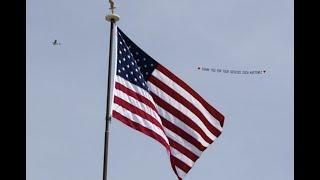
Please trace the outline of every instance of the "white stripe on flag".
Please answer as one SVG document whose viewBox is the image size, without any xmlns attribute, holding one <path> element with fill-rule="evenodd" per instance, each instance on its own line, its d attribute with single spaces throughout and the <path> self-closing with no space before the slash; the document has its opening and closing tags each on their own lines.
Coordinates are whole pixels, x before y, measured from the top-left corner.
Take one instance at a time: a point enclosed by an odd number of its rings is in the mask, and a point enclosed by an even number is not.
<svg viewBox="0 0 320 180">
<path fill-rule="evenodd" d="M 160 106 L 156 105 L 156 107 L 158 111 L 159 114 L 167 120 L 183 130 L 191 136 L 200 142 L 204 147 L 208 147 L 210 144 L 205 141 L 198 132 L 194 130 L 189 126 L 184 123 L 179 119 L 174 116 L 173 115 L 162 108 Z"/>
<path fill-rule="evenodd" d="M 180 178 L 182 178 L 186 176 L 186 173 L 178 167 L 176 166 L 175 166 L 177 173 Z"/>
<path fill-rule="evenodd" d="M 188 109 L 183 105 L 170 96 L 164 92 L 159 88 L 157 86 L 150 82 L 147 82 L 148 86 L 149 86 L 150 90 L 163 100 L 179 110 L 182 113 L 188 117 L 199 126 L 202 130 L 209 138 L 213 140 L 216 139 L 216 135 L 215 137 L 207 128 L 201 120 Z"/>
<path fill-rule="evenodd" d="M 187 100 L 191 103 L 205 116 L 208 121 L 220 131 L 222 131 L 222 128 L 219 121 L 212 116 L 203 106 L 201 103 L 188 92 L 183 88 L 168 77 L 161 72 L 156 69 L 155 69 L 152 74 L 154 76 L 165 84 L 172 88 Z"/>
<path fill-rule="evenodd" d="M 167 142 L 169 145 L 169 142 L 166 136 L 162 130 L 158 127 L 152 123 L 145 119 L 135 114 L 119 105 L 115 103 L 114 104 L 114 111 L 115 111 L 126 117 L 132 121 L 137 123 L 143 126 L 144 127 L 149 129 L 157 134 L 163 138 L 165 142 Z"/>
<path fill-rule="evenodd" d="M 178 135 L 170 130 L 164 127 L 164 131 L 167 136 L 168 137 L 172 139 L 187 149 L 192 152 L 199 157 L 200 157 L 201 153 L 203 152 L 200 150 L 192 144 L 187 141 L 183 138 Z"/>
<path fill-rule="evenodd" d="M 170 148 L 171 152 L 172 155 L 186 164 L 191 167 L 194 165 L 194 162 L 182 153 L 175 149 L 175 148 L 172 147 Z"/>
<path fill-rule="evenodd" d="M 131 90 L 142 96 L 143 96 L 149 100 L 154 104 L 155 104 L 154 100 L 153 99 L 149 93 L 143 89 L 131 83 L 119 76 L 115 76 L 115 81 L 121 84 Z"/>
<path fill-rule="evenodd" d="M 162 125 L 162 122 L 159 116 L 155 111 L 145 104 L 141 102 L 130 96 L 129 96 L 125 93 L 117 89 L 115 89 L 114 92 L 115 96 L 119 97 L 132 105 L 142 110 L 154 118 Z"/>
</svg>

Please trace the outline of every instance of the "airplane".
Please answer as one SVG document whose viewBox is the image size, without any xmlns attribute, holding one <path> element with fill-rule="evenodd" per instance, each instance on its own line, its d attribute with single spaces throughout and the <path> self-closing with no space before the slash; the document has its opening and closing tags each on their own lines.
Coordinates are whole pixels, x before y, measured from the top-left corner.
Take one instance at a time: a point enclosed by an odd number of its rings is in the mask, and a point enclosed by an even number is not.
<svg viewBox="0 0 320 180">
<path fill-rule="evenodd" d="M 53 40 L 55 41 L 51 43 L 54 45 L 61 45 L 61 43 L 56 40 Z"/>
</svg>

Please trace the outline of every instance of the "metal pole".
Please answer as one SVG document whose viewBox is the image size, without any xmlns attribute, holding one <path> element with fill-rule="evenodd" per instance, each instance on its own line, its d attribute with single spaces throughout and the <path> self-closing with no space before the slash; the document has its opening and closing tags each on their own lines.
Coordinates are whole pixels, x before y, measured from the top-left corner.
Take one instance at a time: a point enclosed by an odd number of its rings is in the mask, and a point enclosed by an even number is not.
<svg viewBox="0 0 320 180">
<path fill-rule="evenodd" d="M 106 116 L 105 118 L 106 122 L 105 131 L 104 153 L 103 170 L 103 180 L 107 180 L 108 170 L 108 151 L 109 133 L 109 122 L 111 121 L 110 106 L 111 83 L 112 73 L 111 75 L 112 67 L 112 61 L 113 55 L 112 57 L 113 47 L 113 30 L 115 22 L 119 20 L 119 16 L 115 14 L 113 14 L 113 10 L 114 8 L 115 7 L 111 6 L 113 8 L 112 10 L 112 14 L 106 16 L 106 20 L 110 22 L 110 34 L 109 53 L 108 73 L 107 92 L 106 112 Z"/>
<path fill-rule="evenodd" d="M 106 114 L 105 121 L 106 119 L 105 133 L 104 152 L 103 172 L 103 180 L 107 180 L 108 161 L 108 150 L 109 132 L 109 121 L 111 120 L 110 111 L 110 88 L 111 82 L 112 56 L 113 39 L 113 35 L 112 35 L 114 23 L 112 22 L 111 21 L 110 30 L 110 36 L 109 53 L 109 57 L 108 76 L 108 86 L 107 99 L 106 110 Z"/>
</svg>

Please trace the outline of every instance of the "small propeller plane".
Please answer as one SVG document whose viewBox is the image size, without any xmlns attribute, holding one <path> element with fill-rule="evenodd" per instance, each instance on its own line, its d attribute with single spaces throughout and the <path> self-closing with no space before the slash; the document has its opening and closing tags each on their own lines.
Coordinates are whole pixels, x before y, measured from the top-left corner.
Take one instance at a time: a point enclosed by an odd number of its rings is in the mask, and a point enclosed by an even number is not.
<svg viewBox="0 0 320 180">
<path fill-rule="evenodd" d="M 61 43 L 56 40 L 53 40 L 55 41 L 51 43 L 54 45 L 61 45 Z"/>
</svg>

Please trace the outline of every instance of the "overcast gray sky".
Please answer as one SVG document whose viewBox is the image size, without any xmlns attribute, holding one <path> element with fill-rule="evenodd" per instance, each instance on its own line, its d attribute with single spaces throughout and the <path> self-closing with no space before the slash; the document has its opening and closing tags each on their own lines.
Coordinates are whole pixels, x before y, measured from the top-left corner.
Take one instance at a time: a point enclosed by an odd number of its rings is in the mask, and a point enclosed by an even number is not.
<svg viewBox="0 0 320 180">
<path fill-rule="evenodd" d="M 287 0 L 163 0 L 159 1 L 141 0 L 130 1 L 116 0 L 117 13 L 122 17 L 118 25 L 132 40 L 164 66 L 168 68 L 186 82 L 211 104 L 225 115 L 224 131 L 217 141 L 206 150 L 184 180 L 293 180 L 293 11 L 293 0 Z M 27 180 L 102 180 L 102 173 L 104 138 L 108 48 L 109 38 L 109 25 L 104 19 L 108 6 L 107 0 L 27 0 L 27 93 L 27 153 Z M 109 180 L 123 180 L 127 179 L 144 180 L 176 180 L 165 150 L 161 144 L 113 119 L 110 128 L 111 132 L 109 148 Z M 212 68 L 243 70 L 267 70 L 264 75 L 251 75 L 207 72 L 197 70 L 197 66 Z M 54 39 L 61 41 L 62 46 L 51 46 Z"/>
</svg>

